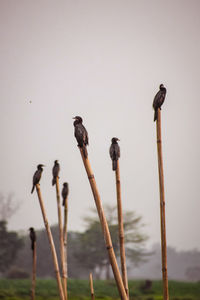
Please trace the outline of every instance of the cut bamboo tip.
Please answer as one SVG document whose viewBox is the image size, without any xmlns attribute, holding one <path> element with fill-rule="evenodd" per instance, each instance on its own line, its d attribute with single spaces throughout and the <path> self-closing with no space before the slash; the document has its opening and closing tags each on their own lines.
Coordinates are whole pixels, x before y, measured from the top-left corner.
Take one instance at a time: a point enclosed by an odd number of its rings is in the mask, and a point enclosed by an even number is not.
<svg viewBox="0 0 200 300">
<path fill-rule="evenodd" d="M 90 279 L 90 287 L 91 295 L 91 299 L 94 300 L 95 299 L 94 294 L 93 281 L 92 273 L 91 272 L 89 277 Z"/>
</svg>

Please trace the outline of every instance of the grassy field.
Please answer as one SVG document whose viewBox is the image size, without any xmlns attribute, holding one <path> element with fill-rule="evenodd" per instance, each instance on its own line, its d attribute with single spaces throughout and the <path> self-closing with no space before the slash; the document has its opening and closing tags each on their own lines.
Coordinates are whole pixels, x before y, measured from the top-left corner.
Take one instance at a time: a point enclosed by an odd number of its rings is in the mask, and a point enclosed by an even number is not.
<svg viewBox="0 0 200 300">
<path fill-rule="evenodd" d="M 14 280 L 0 279 L 0 299 L 7 300 L 23 300 L 30 299 L 30 290 L 31 280 Z M 196 283 L 180 282 L 170 281 L 169 284 L 170 300 L 200 300 L 200 282 Z M 162 300 L 162 281 L 154 281 L 151 289 L 147 292 L 142 292 L 141 288 L 140 288 L 144 281 L 129 281 L 130 299 L 139 300 Z M 56 281 L 51 279 L 47 280 L 42 279 L 38 279 L 36 287 L 36 300 L 42 300 L 46 299 L 51 300 L 59 300 Z M 70 279 L 68 284 L 69 296 L 69 300 L 86 300 L 91 299 L 90 294 L 89 288 L 89 284 L 87 280 L 74 280 Z M 94 281 L 95 299 L 104 300 L 119 299 L 118 292 L 115 286 L 114 281 Z"/>
</svg>

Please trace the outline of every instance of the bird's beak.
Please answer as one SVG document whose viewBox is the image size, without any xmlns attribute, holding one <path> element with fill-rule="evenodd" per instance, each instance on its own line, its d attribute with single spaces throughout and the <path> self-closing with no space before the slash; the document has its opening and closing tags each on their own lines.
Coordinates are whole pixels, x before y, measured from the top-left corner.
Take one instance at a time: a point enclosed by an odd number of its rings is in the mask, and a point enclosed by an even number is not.
<svg viewBox="0 0 200 300">
<path fill-rule="evenodd" d="M 76 117 L 71 118 L 74 119 L 76 119 Z"/>
</svg>

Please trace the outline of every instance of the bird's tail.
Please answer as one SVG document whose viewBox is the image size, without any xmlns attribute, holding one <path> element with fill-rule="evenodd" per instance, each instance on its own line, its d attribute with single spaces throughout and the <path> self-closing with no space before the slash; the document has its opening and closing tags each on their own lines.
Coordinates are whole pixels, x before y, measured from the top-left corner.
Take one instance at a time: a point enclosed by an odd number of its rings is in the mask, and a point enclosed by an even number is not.
<svg viewBox="0 0 200 300">
<path fill-rule="evenodd" d="M 158 109 L 159 108 L 155 109 L 154 117 L 154 121 L 156 121 L 158 116 Z"/>
<path fill-rule="evenodd" d="M 63 199 L 62 205 L 65 206 L 65 203 L 66 199 L 67 198 Z"/>
<path fill-rule="evenodd" d="M 53 177 L 52 182 L 52 186 L 55 185 L 56 181 L 56 177 Z"/>
<path fill-rule="evenodd" d="M 83 145 L 82 148 L 84 157 L 87 158 L 88 156 L 88 154 L 87 149 L 85 145 Z"/>
<path fill-rule="evenodd" d="M 34 184 L 31 191 L 31 193 L 33 193 L 35 186 Z"/>
<path fill-rule="evenodd" d="M 113 160 L 112 163 L 112 168 L 114 172 L 117 168 L 117 160 Z"/>
</svg>

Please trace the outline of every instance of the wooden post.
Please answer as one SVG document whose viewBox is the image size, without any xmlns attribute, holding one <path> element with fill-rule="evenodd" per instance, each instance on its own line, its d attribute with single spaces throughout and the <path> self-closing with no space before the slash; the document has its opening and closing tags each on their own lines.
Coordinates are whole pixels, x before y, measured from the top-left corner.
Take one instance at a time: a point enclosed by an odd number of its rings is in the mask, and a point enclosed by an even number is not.
<svg viewBox="0 0 200 300">
<path fill-rule="evenodd" d="M 92 273 L 90 273 L 90 284 L 91 296 L 91 300 L 95 300 L 94 291 L 93 284 L 93 280 Z"/>
<path fill-rule="evenodd" d="M 161 129 L 161 112 L 159 108 L 158 109 L 158 115 L 156 124 L 157 126 L 157 141 L 158 161 L 159 180 L 160 198 L 160 211 L 161 231 L 161 242 L 162 262 L 162 266 L 163 286 L 163 294 L 164 300 L 168 300 L 169 298 L 168 285 L 167 262 L 167 253 L 166 238 L 166 234 L 165 213 L 165 204 L 164 183 L 164 178 L 163 165 L 162 150 Z"/>
<path fill-rule="evenodd" d="M 35 300 L 35 294 L 36 278 L 36 257 L 37 259 L 36 252 L 36 240 L 34 243 L 34 247 L 32 253 L 33 257 L 32 255 L 32 281 L 31 296 L 31 300 Z"/>
<path fill-rule="evenodd" d="M 119 160 L 117 160 L 117 167 L 115 172 L 116 178 L 116 184 L 117 198 L 118 218 L 118 229 L 120 248 L 120 254 L 121 264 L 122 278 L 125 290 L 128 298 L 129 298 L 128 280 L 127 277 L 126 258 L 125 253 L 124 238 L 124 234 L 123 217 L 122 210 L 121 191 L 120 172 L 119 164 Z"/>
<path fill-rule="evenodd" d="M 66 278 L 65 265 L 65 261 L 64 244 L 63 234 L 62 217 L 61 211 L 60 196 L 59 183 L 59 179 L 57 175 L 56 180 L 56 194 L 57 200 L 58 218 L 59 231 L 60 247 L 60 253 L 62 272 L 62 278 L 64 295 L 66 300 L 67 300 L 67 285 Z"/>
<path fill-rule="evenodd" d="M 100 196 L 98 191 L 96 183 L 90 164 L 89 159 L 84 157 L 83 151 L 81 147 L 79 147 L 83 161 L 88 177 L 93 194 L 100 221 L 102 228 L 104 238 L 110 262 L 113 272 L 118 289 L 120 295 L 122 300 L 128 300 L 126 293 L 121 276 L 119 270 L 116 259 L 114 251 L 110 234 L 106 218 L 103 209 L 101 202 Z"/>
<path fill-rule="evenodd" d="M 39 184 L 36 184 L 36 188 L 39 201 L 43 217 L 44 223 L 46 228 L 47 234 L 49 241 L 52 254 L 53 258 L 55 272 L 58 286 L 60 298 L 60 300 L 65 300 L 62 286 L 59 269 L 57 257 L 54 243 L 50 227 L 48 223 L 48 222 L 44 206 Z"/>
<path fill-rule="evenodd" d="M 65 256 L 64 265 L 65 282 L 66 288 L 66 292 L 67 290 L 67 283 L 68 273 L 67 256 L 67 231 L 68 215 L 68 198 L 67 196 L 65 200 L 64 213 L 64 224 L 63 233 L 64 249 L 64 258 Z"/>
</svg>

